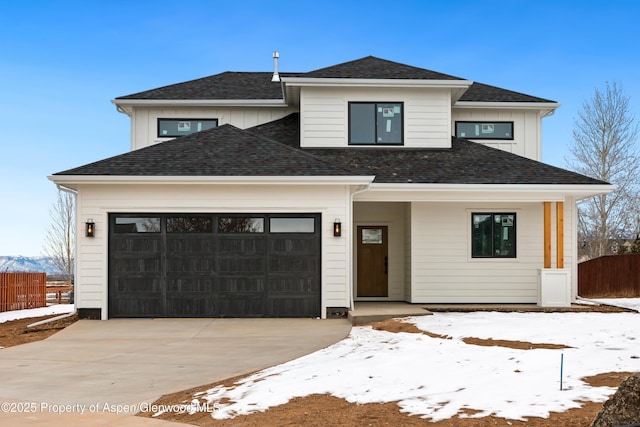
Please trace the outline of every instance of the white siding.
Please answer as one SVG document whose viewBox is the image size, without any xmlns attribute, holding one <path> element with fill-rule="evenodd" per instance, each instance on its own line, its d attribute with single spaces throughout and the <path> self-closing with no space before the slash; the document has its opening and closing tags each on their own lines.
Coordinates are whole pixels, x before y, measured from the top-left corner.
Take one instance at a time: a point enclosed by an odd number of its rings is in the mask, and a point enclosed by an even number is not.
<svg viewBox="0 0 640 427">
<path fill-rule="evenodd" d="M 451 109 L 450 91 L 446 89 L 427 88 L 423 89 L 396 88 L 333 88 L 302 87 L 300 103 L 301 125 L 301 146 L 306 147 L 348 147 L 348 102 L 404 102 L 404 147 L 424 147 L 437 148 L 450 147 L 451 125 L 450 113 Z"/>
<path fill-rule="evenodd" d="M 141 148 L 171 139 L 158 137 L 158 118 L 204 118 L 218 119 L 218 125 L 229 124 L 244 129 L 277 120 L 297 111 L 293 108 L 247 107 L 169 107 L 161 108 L 135 107 L 131 125 L 131 149 L 133 150 Z"/>
<path fill-rule="evenodd" d="M 354 223 L 353 232 L 357 233 L 357 226 L 371 225 L 388 227 L 388 297 L 384 298 L 376 297 L 369 300 L 378 300 L 401 301 L 405 300 L 405 220 L 405 203 L 372 203 L 354 203 Z M 354 261 L 354 294 L 357 299 L 357 265 Z M 357 261 L 357 248 L 358 236 L 354 235 L 353 257 Z"/>
<path fill-rule="evenodd" d="M 262 213 L 283 212 L 322 213 L 322 226 L 321 315 L 326 316 L 326 307 L 349 307 L 349 290 L 347 285 L 349 278 L 349 256 L 348 239 L 334 237 L 332 232 L 334 218 L 350 218 L 349 193 L 345 186 L 238 185 L 81 185 L 78 203 L 78 262 L 76 300 L 77 308 L 101 308 L 105 319 L 107 311 L 108 213 L 169 212 L 249 212 Z M 88 217 L 94 219 L 96 229 L 94 238 L 85 238 L 83 228 Z"/>
<path fill-rule="evenodd" d="M 511 204 L 504 203 L 494 204 L 439 203 L 419 202 L 412 204 L 411 222 L 412 238 L 411 246 L 412 266 L 412 287 L 411 302 L 418 303 L 537 303 L 537 270 L 543 266 L 543 203 Z M 471 212 L 517 212 L 517 259 L 471 259 Z"/>
<path fill-rule="evenodd" d="M 538 110 L 505 110 L 491 109 L 461 108 L 455 107 L 452 111 L 452 133 L 455 134 L 455 121 L 512 121 L 514 124 L 514 140 L 474 140 L 477 142 L 512 153 L 535 160 L 541 161 L 541 119 Z"/>
</svg>

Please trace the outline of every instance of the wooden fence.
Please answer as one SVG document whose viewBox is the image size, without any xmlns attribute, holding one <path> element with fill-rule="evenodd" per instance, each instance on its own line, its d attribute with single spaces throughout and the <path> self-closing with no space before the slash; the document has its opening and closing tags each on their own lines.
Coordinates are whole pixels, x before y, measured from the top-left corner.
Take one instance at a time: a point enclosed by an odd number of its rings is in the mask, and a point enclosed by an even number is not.
<svg viewBox="0 0 640 427">
<path fill-rule="evenodd" d="M 0 273 L 0 312 L 25 309 L 38 308 L 46 306 L 46 273 Z"/>
<path fill-rule="evenodd" d="M 612 255 L 604 256 L 587 261 L 578 264 L 578 295 L 585 298 L 631 298 L 640 297 L 640 254 L 627 254 L 625 255 Z"/>
</svg>

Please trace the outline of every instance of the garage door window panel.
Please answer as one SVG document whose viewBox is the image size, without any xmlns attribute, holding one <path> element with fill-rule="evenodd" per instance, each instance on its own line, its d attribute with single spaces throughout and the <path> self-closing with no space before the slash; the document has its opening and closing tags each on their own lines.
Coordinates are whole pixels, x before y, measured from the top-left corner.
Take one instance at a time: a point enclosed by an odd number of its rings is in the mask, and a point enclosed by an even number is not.
<svg viewBox="0 0 640 427">
<path fill-rule="evenodd" d="M 270 233 L 315 233 L 315 222 L 314 218 L 301 217 L 299 218 L 270 218 Z"/>
<path fill-rule="evenodd" d="M 194 216 L 185 216 L 181 217 L 167 217 L 167 233 L 211 233 L 213 230 L 213 221 L 212 217 Z"/>
<path fill-rule="evenodd" d="M 117 217 L 115 220 L 115 233 L 159 233 L 161 230 L 161 218 L 157 217 Z"/>
<path fill-rule="evenodd" d="M 264 218 L 254 217 L 220 217 L 218 220 L 218 233 L 264 233 Z"/>
</svg>

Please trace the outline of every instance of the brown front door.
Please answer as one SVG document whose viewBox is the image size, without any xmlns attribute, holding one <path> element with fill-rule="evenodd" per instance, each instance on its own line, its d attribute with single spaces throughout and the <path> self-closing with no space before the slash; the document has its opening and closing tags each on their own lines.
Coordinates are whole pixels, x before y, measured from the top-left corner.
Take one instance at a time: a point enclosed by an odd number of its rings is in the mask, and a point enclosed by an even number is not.
<svg viewBox="0 0 640 427">
<path fill-rule="evenodd" d="M 388 255 L 387 232 L 387 226 L 357 226 L 358 237 L 357 250 L 357 297 L 384 297 L 388 296 Z"/>
</svg>

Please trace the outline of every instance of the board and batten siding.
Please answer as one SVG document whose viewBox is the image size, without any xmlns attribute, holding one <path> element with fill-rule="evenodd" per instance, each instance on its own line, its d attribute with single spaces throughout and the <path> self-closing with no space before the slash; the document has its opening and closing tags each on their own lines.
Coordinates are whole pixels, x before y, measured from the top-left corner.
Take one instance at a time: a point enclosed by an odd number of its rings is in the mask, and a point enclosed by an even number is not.
<svg viewBox="0 0 640 427">
<path fill-rule="evenodd" d="M 277 120 L 298 111 L 294 108 L 282 107 L 224 107 L 166 107 L 162 108 L 136 107 L 131 120 L 131 151 L 172 139 L 168 138 L 158 137 L 158 118 L 169 118 L 218 119 L 218 125 L 229 124 L 239 128 L 244 129 Z"/>
<path fill-rule="evenodd" d="M 329 88 L 303 87 L 300 94 L 301 146 L 318 148 L 325 147 L 347 147 L 349 126 L 348 109 L 349 102 L 404 102 L 403 121 L 404 147 L 419 148 L 449 148 L 451 144 L 450 138 L 452 134 L 451 121 L 451 97 L 449 89 L 425 88 L 420 89 L 412 88 Z"/>
<path fill-rule="evenodd" d="M 537 303 L 537 272 L 543 265 L 543 203 L 438 203 L 418 202 L 412 204 L 411 213 L 411 263 L 412 285 L 411 303 Z M 516 212 L 517 259 L 480 259 L 471 257 L 471 212 Z"/>
<path fill-rule="evenodd" d="M 357 233 L 357 226 L 388 226 L 388 297 L 357 298 L 357 265 L 354 261 L 354 294 L 357 300 L 374 300 L 405 301 L 405 204 L 405 203 L 370 202 L 354 203 L 354 223 L 353 232 Z M 353 255 L 357 261 L 358 236 L 354 234 Z"/>
<path fill-rule="evenodd" d="M 538 110 L 510 110 L 467 108 L 455 107 L 452 111 L 452 134 L 455 134 L 455 121 L 488 122 L 496 121 L 503 122 L 513 122 L 513 140 L 472 140 L 479 143 L 538 161 L 542 161 L 541 144 L 541 118 Z"/>
<path fill-rule="evenodd" d="M 351 218 L 349 190 L 347 186 L 339 185 L 188 185 L 80 185 L 77 212 L 78 252 L 76 302 L 78 308 L 102 309 L 102 318 L 106 320 L 107 312 L 108 266 L 108 213 L 320 213 L 322 218 L 321 285 L 321 315 L 326 316 L 326 307 L 349 307 L 350 299 L 348 287 L 349 277 L 349 256 L 348 239 L 334 237 L 332 233 L 334 218 Z M 95 221 L 95 238 L 84 237 L 84 223 L 89 217 Z"/>
</svg>

